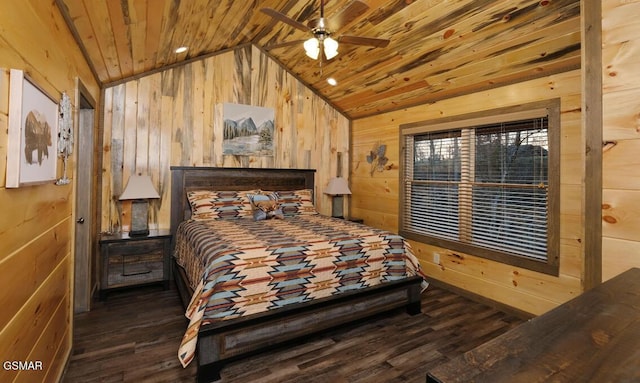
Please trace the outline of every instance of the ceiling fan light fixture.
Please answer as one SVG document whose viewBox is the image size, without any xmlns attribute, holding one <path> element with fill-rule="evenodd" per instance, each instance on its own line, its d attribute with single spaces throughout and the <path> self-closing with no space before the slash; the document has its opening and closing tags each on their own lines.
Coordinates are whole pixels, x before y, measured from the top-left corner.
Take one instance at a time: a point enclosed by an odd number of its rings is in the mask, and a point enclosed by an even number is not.
<svg viewBox="0 0 640 383">
<path fill-rule="evenodd" d="M 318 57 L 320 52 L 319 44 L 319 40 L 317 38 L 313 37 L 305 41 L 303 45 L 306 53 L 309 57 L 315 60 L 319 58 Z"/>
<path fill-rule="evenodd" d="M 366 3 L 360 0 L 352 0 L 349 5 L 340 12 L 332 24 L 325 22 L 324 6 L 325 0 L 320 0 L 320 15 L 319 19 L 310 20 L 307 26 L 281 12 L 271 8 L 261 8 L 261 11 L 277 21 L 283 22 L 299 30 L 312 33 L 313 37 L 305 41 L 303 45 L 306 55 L 314 60 L 320 59 L 320 73 L 322 73 L 322 66 L 324 59 L 330 60 L 338 55 L 338 41 L 330 37 L 333 32 L 340 31 L 345 25 L 350 23 L 366 13 L 369 7 Z M 386 47 L 389 43 L 389 39 L 383 39 L 371 37 L 340 35 L 340 43 L 377 47 Z M 284 43 L 280 46 L 289 46 L 289 43 Z"/>
<path fill-rule="evenodd" d="M 338 52 L 338 42 L 330 37 L 326 37 L 323 41 L 324 52 L 327 59 L 329 60 L 337 56 Z"/>
</svg>

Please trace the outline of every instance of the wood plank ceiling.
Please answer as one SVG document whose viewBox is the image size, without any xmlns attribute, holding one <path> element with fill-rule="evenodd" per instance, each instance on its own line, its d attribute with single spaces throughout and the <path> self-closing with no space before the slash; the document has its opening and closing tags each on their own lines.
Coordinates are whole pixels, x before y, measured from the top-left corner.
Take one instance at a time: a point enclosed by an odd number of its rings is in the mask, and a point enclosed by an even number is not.
<svg viewBox="0 0 640 383">
<path fill-rule="evenodd" d="M 56 0 L 100 82 L 108 85 L 177 63 L 249 43 L 257 45 L 350 118 L 355 119 L 405 107 L 573 69 L 580 67 L 580 0 L 327 0 L 325 0 L 325 17 L 329 20 L 357 1 L 366 5 L 362 14 L 332 32 L 332 36 L 350 35 L 390 39 L 389 45 L 385 48 L 340 44 L 338 57 L 323 63 L 321 71 L 318 61 L 308 58 L 304 53 L 301 40 L 309 38 L 311 34 L 274 19 L 259 10 L 264 7 L 272 8 L 303 24 L 319 17 L 320 0 L 60 0 Z M 180 46 L 190 47 L 186 53 L 177 54 L 173 51 Z M 334 77 L 339 84 L 332 86 L 325 80 Z"/>
</svg>

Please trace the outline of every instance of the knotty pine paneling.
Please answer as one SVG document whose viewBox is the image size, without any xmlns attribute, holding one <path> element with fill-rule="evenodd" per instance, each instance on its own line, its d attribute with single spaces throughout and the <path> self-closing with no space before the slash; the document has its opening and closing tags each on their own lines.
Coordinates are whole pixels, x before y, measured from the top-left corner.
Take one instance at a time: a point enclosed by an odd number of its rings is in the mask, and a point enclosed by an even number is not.
<svg viewBox="0 0 640 383">
<path fill-rule="evenodd" d="M 620 1 L 604 0 L 602 4 L 602 36 L 603 84 L 604 98 L 614 96 L 615 92 L 627 90 L 637 90 L 640 82 L 640 74 L 637 69 L 640 64 L 640 39 L 636 36 L 640 36 L 640 25 L 633 16 L 640 12 L 640 4 L 636 1 Z M 605 108 L 605 114 L 609 114 L 609 109 Z M 608 133 L 608 128 L 602 133 Z"/>
<path fill-rule="evenodd" d="M 51 184 L 37 186 L 25 187 L 14 189 L 0 189 L 0 205 L 4 211 L 0 223 L 0 262 L 11 256 L 22 247 L 28 244 L 41 234 L 54 227 L 70 215 L 70 200 L 72 191 L 71 187 L 61 187 Z"/>
<path fill-rule="evenodd" d="M 640 139 L 630 139 L 609 141 L 605 141 L 603 148 L 603 189 L 640 190 L 640 172 L 637 171 L 640 167 L 640 157 L 636 154 L 640 153 Z M 606 132 L 607 125 L 606 122 L 609 116 L 605 116 L 604 128 Z M 608 203 L 604 200 L 602 204 L 606 205 Z"/>
<path fill-rule="evenodd" d="M 3 153 L 0 156 L 0 185 L 6 185 L 6 167 L 7 159 L 6 155 L 7 151 L 8 135 L 8 128 L 9 86 L 9 69 L 0 70 L 0 153 Z"/>
<path fill-rule="evenodd" d="M 603 232 L 603 236 L 612 238 L 629 240 L 634 241 L 640 241 L 640 211 L 640 189 L 634 189 L 630 190 L 605 188 L 603 191 L 603 201 L 607 201 L 602 206 Z"/>
<path fill-rule="evenodd" d="M 94 100 L 99 100 L 99 87 L 54 2 L 44 2 L 37 0 L 3 3 L 0 21 L 3 30 L 0 39 L 0 56 L 2 60 L 0 74 L 0 209 L 0 279 L 1 283 L 0 302 L 0 353 L 4 360 L 43 361 L 43 370 L 18 372 L 0 369 L 0 382 L 54 382 L 59 380 L 71 350 L 73 297 L 71 275 L 73 268 L 73 208 L 75 196 L 75 185 L 57 186 L 51 184 L 5 189 L 6 156 L 8 151 L 17 149 L 7 147 L 7 126 L 9 95 L 9 68 L 24 70 L 35 83 L 58 100 L 64 90 L 68 93 L 75 110 L 78 104 L 75 98 L 75 82 L 78 77 L 86 86 Z M 76 160 L 69 161 L 68 175 L 73 177 Z M 62 161 L 58 162 L 58 176 L 62 176 Z"/>
<path fill-rule="evenodd" d="M 61 327 L 54 326 L 48 327 L 49 322 L 61 304 L 65 304 L 66 323 L 70 321 L 69 314 L 69 296 L 70 275 L 71 271 L 69 265 L 70 255 L 59 263 L 56 268 L 52 269 L 49 276 L 25 303 L 15 319 L 5 326 L 0 334 L 0 344 L 6 348 L 2 354 L 4 360 L 29 360 L 34 351 L 41 336 L 52 337 L 60 340 L 64 338 L 63 334 L 71 329 L 66 324 Z M 63 353 L 69 353 L 70 344 L 58 344 L 53 348 L 39 357 L 50 360 L 54 359 L 59 347 L 63 348 Z M 12 382 L 17 372 L 0 369 L 0 382 Z M 63 366 L 55 366 L 50 364 L 45 367 L 43 362 L 44 374 L 51 370 L 54 374 L 61 374 Z M 50 332 L 57 332 L 61 335 L 51 334 Z"/>
<path fill-rule="evenodd" d="M 603 265 L 602 276 L 603 280 L 607 280 L 625 271 L 638 265 L 637 254 L 640 254 L 640 241 L 634 240 L 617 239 L 603 234 L 602 249 L 603 247 Z"/>
<path fill-rule="evenodd" d="M 45 336 L 41 337 L 35 344 L 34 348 L 28 358 L 32 360 L 37 360 L 42 361 L 43 366 L 65 365 L 67 357 L 65 348 L 60 346 L 71 342 L 72 334 L 69 323 L 67 318 L 66 309 L 70 303 L 68 297 L 65 297 L 51 315 L 51 317 L 43 319 L 43 326 L 50 330 L 45 332 Z M 48 369 L 44 369 L 40 371 L 22 371 L 18 373 L 14 383 L 30 383 L 39 381 L 46 382 L 52 382 L 56 381 L 56 372 Z"/>
<path fill-rule="evenodd" d="M 23 286 L 19 289 L 1 289 L 0 294 L 0 307 L 4 308 L 0 313 L 0 329 L 10 322 L 14 315 L 45 281 L 49 275 L 70 252 L 70 234 L 68 228 L 70 224 L 69 219 L 62 221 L 52 228 L 35 239 L 18 252 L 19 256 L 8 257 L 5 261 L 0 263 L 0 275 L 3 275 L 3 284 L 7 286 Z"/>
<path fill-rule="evenodd" d="M 352 121 L 352 167 L 351 171 L 352 201 L 352 216 L 364 218 L 368 224 L 385 229 L 397 231 L 399 180 L 399 125 L 555 98 L 561 98 L 561 219 L 560 276 L 555 277 L 491 261 L 474 256 L 411 241 L 414 250 L 427 274 L 447 283 L 536 315 L 545 312 L 581 293 L 581 279 L 584 256 L 582 237 L 583 160 L 581 154 L 581 72 L 576 70 L 525 82 L 383 114 L 373 117 Z M 376 143 L 387 144 L 388 170 L 370 173 L 366 157 Z M 436 252 L 440 257 L 440 264 L 432 262 Z"/>
<path fill-rule="evenodd" d="M 640 148 L 640 75 L 637 69 L 640 62 L 640 25 L 637 21 L 637 16 L 640 12 L 640 2 L 628 1 L 602 1 L 603 117 L 603 177 L 602 224 L 603 231 L 602 248 L 603 269 L 602 276 L 603 280 L 609 279 L 632 267 L 640 267 L 640 221 L 637 217 L 640 194 L 640 176 L 638 154 Z"/>
<path fill-rule="evenodd" d="M 126 230 L 130 219 L 126 205 L 117 200 L 132 174 L 149 174 L 161 197 L 151 202 L 150 227 L 169 228 L 170 178 L 169 168 L 173 165 L 196 166 L 302 168 L 316 169 L 316 185 L 317 209 L 324 214 L 331 214 L 330 198 L 323 194 L 323 189 L 337 171 L 338 152 L 342 153 L 342 168 L 346 177 L 349 158 L 349 120 L 339 113 L 270 58 L 251 44 L 126 82 L 107 87 L 104 91 L 104 115 L 102 215 L 101 231 Z M 275 152 L 273 157 L 259 156 L 234 156 L 222 154 L 222 103 L 238 103 L 273 108 L 275 112 Z"/>
<path fill-rule="evenodd" d="M 606 112 L 603 134 L 603 140 L 608 142 L 620 140 L 634 140 L 640 138 L 640 117 L 638 113 L 640 110 L 640 100 L 637 96 L 637 89 L 625 89 L 613 91 L 606 89 L 603 95 L 603 108 Z M 633 67 L 637 69 L 640 63 Z M 638 78 L 637 82 L 640 83 Z"/>
</svg>

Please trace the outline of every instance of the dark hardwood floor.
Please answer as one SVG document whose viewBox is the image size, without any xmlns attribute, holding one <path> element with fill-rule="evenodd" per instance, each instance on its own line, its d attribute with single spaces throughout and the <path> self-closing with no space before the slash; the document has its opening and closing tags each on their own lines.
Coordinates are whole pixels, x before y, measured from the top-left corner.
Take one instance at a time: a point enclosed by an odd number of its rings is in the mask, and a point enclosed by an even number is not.
<svg viewBox="0 0 640 383">
<path fill-rule="evenodd" d="M 293 383 L 333 382 L 424 382 L 428 370 L 507 331 L 524 320 L 435 287 L 431 286 L 422 295 L 422 315 L 410 316 L 401 310 L 377 316 L 365 322 L 346 326 L 267 352 L 228 364 L 222 371 L 222 383 L 238 382 Z M 73 353 L 63 382 L 195 382 L 195 362 L 183 370 L 177 359 L 177 347 L 187 324 L 176 289 L 164 291 L 157 287 L 146 287 L 111 294 L 106 302 L 95 302 L 92 312 L 76 315 Z"/>
</svg>

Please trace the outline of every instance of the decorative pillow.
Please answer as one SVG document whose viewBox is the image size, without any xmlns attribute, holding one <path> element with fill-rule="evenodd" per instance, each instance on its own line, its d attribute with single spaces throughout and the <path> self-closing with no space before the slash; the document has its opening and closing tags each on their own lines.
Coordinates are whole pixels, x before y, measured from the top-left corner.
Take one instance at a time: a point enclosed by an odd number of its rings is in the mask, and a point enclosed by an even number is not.
<svg viewBox="0 0 640 383">
<path fill-rule="evenodd" d="M 277 197 L 285 217 L 289 217 L 299 215 L 316 215 L 318 214 L 313 203 L 313 193 L 311 189 L 300 189 L 302 190 L 282 191 L 276 191 Z"/>
<path fill-rule="evenodd" d="M 275 218 L 280 219 L 285 218 L 278 202 L 276 193 L 264 193 L 252 194 L 248 195 L 253 211 L 253 217 L 255 221 Z"/>
<path fill-rule="evenodd" d="M 201 191 L 193 191 L 187 192 L 187 197 L 191 207 L 192 214 L 191 218 L 195 220 L 230 219 L 249 217 L 252 215 L 252 207 L 247 195 L 259 192 L 255 190 L 241 191 L 213 191 L 203 190 Z"/>
</svg>

